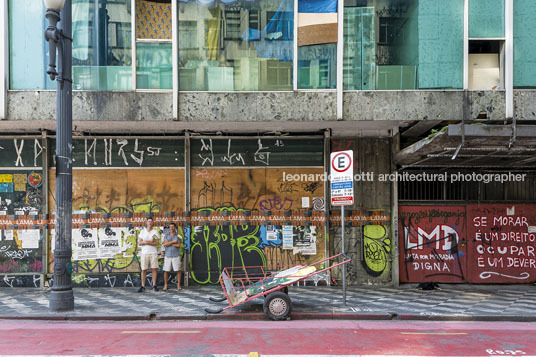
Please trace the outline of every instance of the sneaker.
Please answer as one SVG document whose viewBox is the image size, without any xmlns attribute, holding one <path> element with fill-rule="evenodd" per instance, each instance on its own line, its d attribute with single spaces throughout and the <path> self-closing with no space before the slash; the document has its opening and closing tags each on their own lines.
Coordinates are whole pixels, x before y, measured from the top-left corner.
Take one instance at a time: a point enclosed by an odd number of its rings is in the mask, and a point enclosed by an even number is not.
<svg viewBox="0 0 536 357">
<path fill-rule="evenodd" d="M 153 291 L 158 291 L 159 290 L 156 285 L 154 286 L 153 287 Z"/>
<path fill-rule="evenodd" d="M 141 286 L 138 290 L 138 293 L 144 292 L 145 291 L 145 287 Z"/>
</svg>

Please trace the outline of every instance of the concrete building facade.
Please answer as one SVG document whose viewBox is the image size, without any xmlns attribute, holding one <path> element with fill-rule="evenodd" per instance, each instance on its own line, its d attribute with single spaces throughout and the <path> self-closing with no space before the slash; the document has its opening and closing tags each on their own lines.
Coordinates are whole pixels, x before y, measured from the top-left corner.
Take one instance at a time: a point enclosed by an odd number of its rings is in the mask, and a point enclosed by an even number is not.
<svg viewBox="0 0 536 357">
<path fill-rule="evenodd" d="M 309 2 L 305 0 L 208 1 L 140 0 L 73 0 L 73 282 L 80 286 L 139 286 L 137 235 L 147 215 L 154 217 L 161 232 L 174 220 L 185 236 L 184 275 L 188 284 L 215 284 L 223 267 L 296 265 L 313 262 L 341 251 L 340 210 L 330 205 L 329 160 L 330 152 L 354 150 L 355 204 L 347 207 L 345 251 L 353 258 L 346 271 L 349 284 L 393 284 L 428 281 L 466 283 L 532 283 L 536 281 L 536 177 L 535 168 L 536 58 L 532 34 L 536 6 L 529 0 L 358 0 Z M 55 166 L 55 84 L 47 78 L 48 45 L 44 42 L 44 10 L 37 0 L 4 0 L 0 9 L 0 76 L 0 286 L 42 286 L 50 283 L 53 261 Z M 308 284 L 333 284 L 342 278 L 338 269 Z"/>
</svg>

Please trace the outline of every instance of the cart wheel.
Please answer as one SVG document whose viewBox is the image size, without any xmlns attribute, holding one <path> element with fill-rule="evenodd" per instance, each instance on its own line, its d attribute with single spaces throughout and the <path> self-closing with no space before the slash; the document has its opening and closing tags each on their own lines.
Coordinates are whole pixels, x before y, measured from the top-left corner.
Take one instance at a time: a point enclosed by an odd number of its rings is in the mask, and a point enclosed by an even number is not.
<svg viewBox="0 0 536 357">
<path fill-rule="evenodd" d="M 292 308 L 291 301 L 288 295 L 280 291 L 276 291 L 269 294 L 264 301 L 263 307 L 265 315 L 272 320 L 276 321 L 279 320 L 285 320 L 291 312 Z"/>
</svg>

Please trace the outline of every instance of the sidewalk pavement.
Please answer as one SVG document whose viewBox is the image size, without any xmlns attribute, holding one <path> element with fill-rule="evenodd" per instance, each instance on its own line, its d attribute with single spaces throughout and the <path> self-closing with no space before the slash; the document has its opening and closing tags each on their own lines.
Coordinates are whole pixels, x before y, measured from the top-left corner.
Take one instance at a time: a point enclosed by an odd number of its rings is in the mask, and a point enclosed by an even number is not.
<svg viewBox="0 0 536 357">
<path fill-rule="evenodd" d="M 417 284 L 407 284 L 397 288 L 380 286 L 352 286 L 347 288 L 347 305 L 342 304 L 342 287 L 304 287 L 290 286 L 289 293 L 293 307 L 290 319 L 420 320 L 501 321 L 536 321 L 536 288 L 535 284 L 513 285 L 498 285 L 440 284 L 441 290 L 416 290 Z M 31 288 L 0 288 L 0 319 L 83 320 L 194 320 L 267 320 L 263 313 L 263 299 L 254 300 L 216 314 L 208 314 L 203 309 L 227 306 L 227 301 L 218 303 L 210 301 L 208 297 L 221 296 L 223 290 L 218 286 L 184 287 L 182 291 L 173 290 L 155 292 L 148 289 L 142 293 L 138 293 L 136 288 L 75 288 L 75 310 L 71 312 L 53 313 L 48 310 L 50 290 Z"/>
</svg>

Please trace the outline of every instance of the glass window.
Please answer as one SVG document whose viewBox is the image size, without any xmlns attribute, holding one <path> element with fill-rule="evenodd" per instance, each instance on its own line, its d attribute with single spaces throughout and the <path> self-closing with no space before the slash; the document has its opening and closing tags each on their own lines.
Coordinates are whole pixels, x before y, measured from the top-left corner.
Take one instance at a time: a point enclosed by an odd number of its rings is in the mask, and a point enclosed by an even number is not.
<svg viewBox="0 0 536 357">
<path fill-rule="evenodd" d="M 292 90 L 293 22 L 293 0 L 229 0 L 213 1 L 180 0 L 179 5 L 179 86 L 182 91 L 246 91 L 269 90 Z"/>
<path fill-rule="evenodd" d="M 136 65 L 136 87 L 139 89 L 172 89 L 172 28 L 171 1 L 158 1 L 136 0 L 136 56 L 137 60 Z"/>
<path fill-rule="evenodd" d="M 534 26 L 536 15 L 536 1 L 532 0 L 514 0 L 514 73 L 513 73 L 514 87 L 519 88 L 536 87 L 536 50 L 536 36 L 534 36 Z"/>
<path fill-rule="evenodd" d="M 131 25 L 131 7 L 130 0 L 117 0 L 105 2 L 97 0 L 72 0 L 73 25 L 73 89 L 84 90 L 132 90 L 132 64 Z"/>
<path fill-rule="evenodd" d="M 137 88 L 144 89 L 172 89 L 172 43 L 167 43 L 138 42 L 136 55 L 137 59 L 136 76 Z"/>
<path fill-rule="evenodd" d="M 56 89 L 56 83 L 50 80 L 46 72 L 48 65 L 48 53 L 49 49 L 48 44 L 44 39 L 44 33 L 47 23 L 45 16 L 45 10 L 42 1 L 28 0 L 9 0 L 9 34 L 10 56 L 10 89 L 19 90 L 31 90 Z"/>
<path fill-rule="evenodd" d="M 345 7 L 343 75 L 344 89 L 349 90 L 386 90 L 463 88 L 463 18 L 464 0 L 451 0 L 444 2 L 433 0 L 345 0 Z"/>
<path fill-rule="evenodd" d="M 504 37 L 504 18 L 505 10 L 504 5 L 504 0 L 469 0 L 469 38 L 500 38 Z"/>
<path fill-rule="evenodd" d="M 298 89 L 336 89 L 336 77 L 337 55 L 336 47 L 337 39 L 337 0 L 298 0 L 298 8 Z"/>
</svg>

